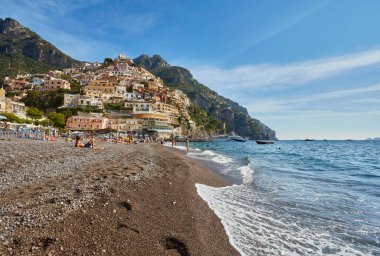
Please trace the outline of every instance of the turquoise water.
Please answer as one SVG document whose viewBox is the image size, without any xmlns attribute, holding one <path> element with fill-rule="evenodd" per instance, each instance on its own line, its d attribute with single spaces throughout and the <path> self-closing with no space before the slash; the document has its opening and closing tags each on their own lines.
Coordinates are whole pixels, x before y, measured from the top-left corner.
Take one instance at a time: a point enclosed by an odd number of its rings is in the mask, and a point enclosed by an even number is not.
<svg viewBox="0 0 380 256">
<path fill-rule="evenodd" d="M 221 219 L 233 245 L 244 255 L 380 255 L 380 141 L 281 141 L 271 145 L 257 145 L 253 140 L 245 143 L 233 142 L 193 143 L 192 150 L 187 156 L 203 160 L 215 170 L 233 179 L 236 184 L 228 187 L 218 188 L 197 184 L 198 192 Z"/>
</svg>

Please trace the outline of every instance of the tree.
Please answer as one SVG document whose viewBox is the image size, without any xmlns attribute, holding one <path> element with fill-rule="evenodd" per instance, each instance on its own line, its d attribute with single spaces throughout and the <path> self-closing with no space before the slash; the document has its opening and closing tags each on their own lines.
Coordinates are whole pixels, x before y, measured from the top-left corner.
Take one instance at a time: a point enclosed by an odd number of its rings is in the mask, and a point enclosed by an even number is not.
<svg viewBox="0 0 380 256">
<path fill-rule="evenodd" d="M 105 58 L 103 64 L 105 66 L 109 66 L 109 65 L 113 64 L 113 62 L 112 58 Z"/>
<path fill-rule="evenodd" d="M 8 119 L 5 119 L 9 122 L 14 123 L 21 123 L 21 119 L 15 115 L 16 114 L 10 113 L 5 112 L 0 114 L 4 116 Z"/>
<path fill-rule="evenodd" d="M 53 125 L 52 121 L 48 119 L 46 119 L 41 121 L 37 123 L 36 124 L 36 125 L 39 124 L 45 127 L 52 125 Z"/>
<path fill-rule="evenodd" d="M 26 96 L 23 100 L 26 106 L 41 109 L 45 111 L 48 108 L 58 108 L 58 107 L 63 105 L 64 98 L 64 94 L 68 91 L 61 89 L 57 90 L 44 92 L 36 91 L 29 91 Z"/>
<path fill-rule="evenodd" d="M 58 113 L 60 113 L 64 115 L 66 119 L 74 115 L 77 115 L 78 113 L 79 108 L 60 108 L 55 111 Z"/>
<path fill-rule="evenodd" d="M 81 87 L 79 82 L 75 80 L 71 80 L 70 83 L 70 88 L 71 86 L 70 93 L 80 93 Z"/>
<path fill-rule="evenodd" d="M 29 108 L 28 108 L 26 112 L 26 116 L 30 118 L 35 121 L 35 120 L 40 119 L 44 116 L 44 113 L 38 109 L 33 107 Z"/>
<path fill-rule="evenodd" d="M 48 115 L 48 119 L 52 122 L 55 127 L 63 128 L 65 125 L 65 115 L 61 113 L 53 112 L 52 112 Z"/>
</svg>

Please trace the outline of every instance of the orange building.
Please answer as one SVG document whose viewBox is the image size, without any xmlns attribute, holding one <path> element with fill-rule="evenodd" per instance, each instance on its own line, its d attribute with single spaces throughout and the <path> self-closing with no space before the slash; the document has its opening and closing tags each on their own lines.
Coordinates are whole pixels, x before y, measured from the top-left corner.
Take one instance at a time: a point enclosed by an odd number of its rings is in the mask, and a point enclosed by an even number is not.
<svg viewBox="0 0 380 256">
<path fill-rule="evenodd" d="M 109 122 L 108 118 L 99 116 L 83 115 L 77 115 L 79 116 L 74 116 L 70 117 L 67 119 L 65 128 L 69 130 L 77 131 L 84 130 L 99 130 L 108 128 Z"/>
<path fill-rule="evenodd" d="M 89 82 L 90 83 L 86 86 L 86 90 L 95 91 L 100 91 L 103 93 L 107 93 L 111 94 L 115 93 L 116 89 L 116 87 L 114 83 L 106 80 L 96 80 Z"/>
</svg>

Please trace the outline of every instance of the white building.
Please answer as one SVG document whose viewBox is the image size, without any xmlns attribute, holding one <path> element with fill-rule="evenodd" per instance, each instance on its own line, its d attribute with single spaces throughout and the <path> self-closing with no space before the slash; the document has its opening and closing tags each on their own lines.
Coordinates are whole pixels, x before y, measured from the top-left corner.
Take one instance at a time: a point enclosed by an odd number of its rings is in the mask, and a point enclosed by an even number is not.
<svg viewBox="0 0 380 256">
<path fill-rule="evenodd" d="M 10 113 L 14 114 L 20 118 L 26 118 L 26 107 L 24 103 L 11 100 L 11 99 L 5 97 L 5 90 L 2 88 L 0 88 L 0 113 L 3 112 Z"/>
<path fill-rule="evenodd" d="M 143 100 L 143 98 L 142 94 L 134 92 L 131 93 L 127 92 L 129 93 L 125 93 L 125 96 L 126 100 L 131 101 L 136 101 Z"/>
<path fill-rule="evenodd" d="M 45 79 L 43 78 L 37 77 L 33 77 L 32 80 L 32 84 L 33 88 L 35 86 L 40 86 L 44 84 Z"/>
<path fill-rule="evenodd" d="M 125 102 L 125 108 L 127 108 L 132 109 L 134 113 L 139 112 L 152 112 L 154 109 L 152 103 L 144 102 Z"/>
<path fill-rule="evenodd" d="M 81 106 L 86 107 L 86 106 L 100 108 L 98 109 L 103 109 L 103 103 L 101 98 L 90 97 L 84 96 L 79 96 L 78 101 L 78 106 L 81 107 Z"/>
<path fill-rule="evenodd" d="M 87 107 L 85 106 L 95 107 L 101 109 L 103 109 L 103 103 L 101 98 L 83 95 L 75 94 L 65 94 L 64 97 L 64 105 L 61 107 L 74 107 L 72 108 L 79 107 Z"/>
</svg>

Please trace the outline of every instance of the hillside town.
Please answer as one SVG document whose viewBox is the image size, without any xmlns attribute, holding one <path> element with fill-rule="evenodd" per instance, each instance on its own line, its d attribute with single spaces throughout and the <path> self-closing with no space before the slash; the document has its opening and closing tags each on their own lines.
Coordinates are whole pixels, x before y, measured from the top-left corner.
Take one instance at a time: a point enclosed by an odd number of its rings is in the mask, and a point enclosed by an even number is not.
<svg viewBox="0 0 380 256">
<path fill-rule="evenodd" d="M 174 136 L 182 137 L 190 129 L 196 127 L 187 110 L 190 105 L 190 100 L 181 90 L 167 88 L 161 79 L 141 67 L 136 66 L 131 59 L 127 58 L 124 54 L 120 54 L 116 59 L 105 58 L 104 63 L 85 63 L 80 67 L 74 67 L 61 70 L 52 70 L 44 74 L 20 74 L 13 78 L 5 77 L 3 88 L 0 88 L 0 113 L 12 114 L 21 119 L 28 119 L 26 103 L 25 98 L 34 91 L 42 93 L 59 92 L 64 95 L 62 105 L 54 109 L 46 109 L 45 116 L 52 111 L 63 113 L 67 110 L 75 110 L 71 116 L 65 116 L 64 129 L 70 132 L 116 132 L 121 135 L 127 136 L 132 135 L 147 135 L 165 139 Z"/>
</svg>

